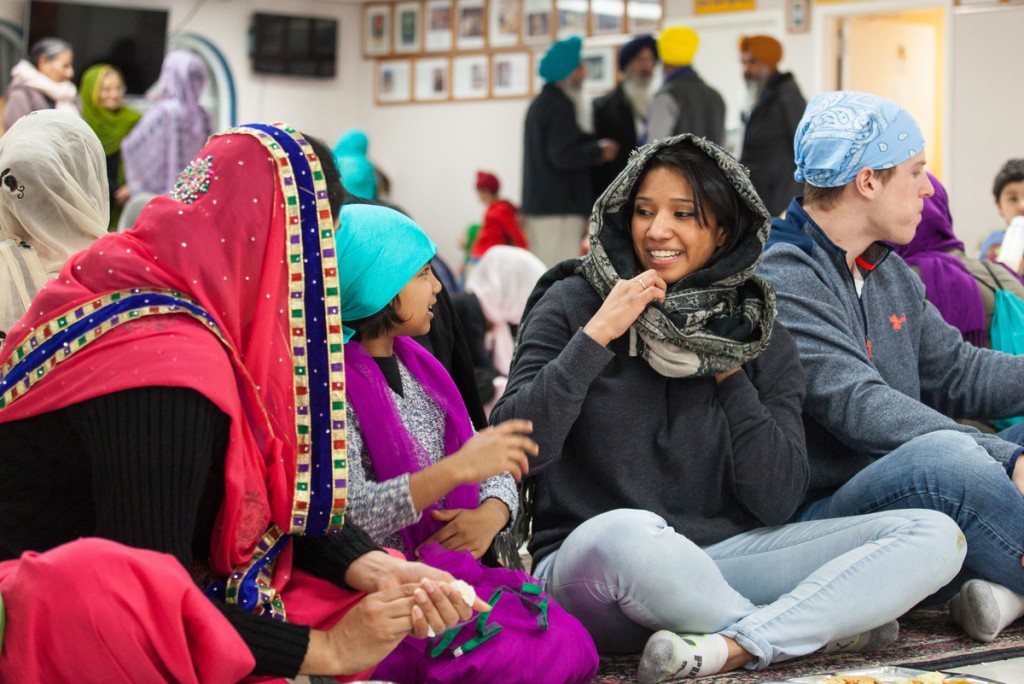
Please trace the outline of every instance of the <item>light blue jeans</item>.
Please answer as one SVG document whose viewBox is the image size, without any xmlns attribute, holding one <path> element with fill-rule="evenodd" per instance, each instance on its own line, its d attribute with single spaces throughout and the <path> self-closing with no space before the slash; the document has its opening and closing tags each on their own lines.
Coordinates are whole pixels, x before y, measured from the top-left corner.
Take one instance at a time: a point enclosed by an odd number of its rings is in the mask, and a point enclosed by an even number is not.
<svg viewBox="0 0 1024 684">
<path fill-rule="evenodd" d="M 794 519 L 804 521 L 911 508 L 925 508 L 943 512 L 953 518 L 962 529 L 968 545 L 965 567 L 967 576 L 980 576 L 1003 585 L 1024 595 L 1024 499 L 1013 484 L 1002 464 L 996 461 L 967 434 L 954 431 L 938 431 L 915 438 L 866 467 L 831 495 L 806 504 Z M 1023 421 L 1003 431 L 999 436 L 1013 443 L 1024 444 L 1024 425 Z M 938 598 L 947 598 L 959 588 L 955 584 Z"/>
<path fill-rule="evenodd" d="M 908 510 L 753 530 L 703 548 L 674 531 L 663 518 L 649 511 L 621 509 L 598 515 L 576 528 L 557 551 L 545 557 L 533 571 L 554 598 L 586 626 L 601 653 L 639 652 L 652 632 L 663 628 L 678 633 L 719 633 L 732 638 L 757 659 L 747 667 L 760 669 L 771 663 L 810 653 L 830 642 L 875 628 L 899 616 L 957 575 L 965 554 L 964 538 L 950 517 L 931 511 Z"/>
</svg>

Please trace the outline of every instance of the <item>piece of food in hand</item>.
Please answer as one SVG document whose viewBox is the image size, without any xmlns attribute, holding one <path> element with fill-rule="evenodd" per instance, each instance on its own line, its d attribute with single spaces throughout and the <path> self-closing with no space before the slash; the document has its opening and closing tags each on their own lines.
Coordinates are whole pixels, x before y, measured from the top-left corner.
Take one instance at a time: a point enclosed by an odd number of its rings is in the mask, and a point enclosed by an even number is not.
<svg viewBox="0 0 1024 684">
<path fill-rule="evenodd" d="M 459 594 L 462 599 L 468 606 L 472 607 L 476 598 L 476 593 L 473 587 L 463 580 L 455 580 L 448 585 Z M 428 624 L 427 638 L 432 638 L 437 635 Z"/>
<path fill-rule="evenodd" d="M 450 583 L 450 587 L 458 592 L 463 600 L 468 606 L 472 607 L 476 598 L 476 593 L 473 587 L 463 580 L 456 580 Z"/>
</svg>

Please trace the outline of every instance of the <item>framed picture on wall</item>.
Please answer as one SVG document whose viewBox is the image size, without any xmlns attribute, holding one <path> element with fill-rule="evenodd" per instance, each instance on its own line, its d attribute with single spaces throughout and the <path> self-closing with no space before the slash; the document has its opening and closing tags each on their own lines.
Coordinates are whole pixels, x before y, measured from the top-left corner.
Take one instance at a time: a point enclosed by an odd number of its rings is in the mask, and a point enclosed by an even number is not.
<svg viewBox="0 0 1024 684">
<path fill-rule="evenodd" d="M 581 58 L 585 70 L 584 88 L 595 93 L 601 93 L 611 90 L 615 84 L 615 50 L 613 46 L 588 47 L 584 46 Z"/>
<path fill-rule="evenodd" d="M 475 55 L 457 56 L 452 59 L 452 97 L 457 100 L 486 99 L 489 91 L 489 60 L 487 54 Z"/>
<path fill-rule="evenodd" d="M 369 56 L 377 56 L 390 54 L 392 48 L 391 27 L 391 6 L 386 4 L 370 4 L 363 7 L 363 54 Z"/>
<path fill-rule="evenodd" d="M 808 32 L 810 27 L 811 0 L 787 0 L 786 5 L 786 12 L 787 30 L 792 33 Z"/>
<path fill-rule="evenodd" d="M 552 0 L 523 0 L 523 42 L 529 44 L 546 44 L 552 41 Z"/>
<path fill-rule="evenodd" d="M 522 14 L 520 10 L 521 6 L 519 0 L 488 0 L 488 42 L 491 47 L 506 47 L 518 45 L 520 39 L 521 21 Z"/>
<path fill-rule="evenodd" d="M 591 22 L 590 31 L 591 35 L 598 35 L 621 34 L 625 33 L 625 0 L 591 0 L 590 9 L 590 16 Z"/>
<path fill-rule="evenodd" d="M 427 0 L 425 4 L 425 26 L 424 45 L 426 51 L 448 51 L 452 49 L 453 43 L 453 32 L 454 20 L 452 0 Z"/>
<path fill-rule="evenodd" d="M 411 95 L 411 63 L 407 58 L 398 60 L 381 60 L 377 62 L 375 85 L 375 94 L 377 103 L 382 104 L 409 102 Z"/>
<path fill-rule="evenodd" d="M 627 26 L 627 33 L 634 34 L 656 32 L 660 30 L 663 11 L 662 0 L 626 0 Z"/>
<path fill-rule="evenodd" d="M 485 47 L 485 31 L 484 0 L 456 0 L 456 12 L 455 17 L 456 23 L 455 46 L 458 50 L 475 49 L 481 49 Z"/>
<path fill-rule="evenodd" d="M 416 59 L 414 67 L 414 81 L 413 96 L 415 101 L 424 102 L 430 102 L 445 101 L 449 99 L 450 85 L 450 66 L 448 57 L 432 57 L 428 58 Z"/>
<path fill-rule="evenodd" d="M 588 0 L 556 0 L 556 13 L 557 19 L 556 36 L 558 40 L 574 35 L 585 36 L 587 32 Z"/>
<path fill-rule="evenodd" d="M 530 95 L 530 73 L 531 61 L 529 53 L 510 52 L 492 55 L 491 66 L 491 96 L 497 98 L 523 97 Z"/>
<path fill-rule="evenodd" d="M 422 48 L 422 8 L 420 2 L 399 2 L 394 7 L 395 36 L 394 53 L 419 53 Z"/>
</svg>

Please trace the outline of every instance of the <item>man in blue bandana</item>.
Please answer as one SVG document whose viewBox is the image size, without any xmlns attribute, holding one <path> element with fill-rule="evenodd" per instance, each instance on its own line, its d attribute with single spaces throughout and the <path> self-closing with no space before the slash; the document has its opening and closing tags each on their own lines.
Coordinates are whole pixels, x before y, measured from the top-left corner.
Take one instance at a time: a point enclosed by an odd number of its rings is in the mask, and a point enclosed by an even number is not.
<svg viewBox="0 0 1024 684">
<path fill-rule="evenodd" d="M 589 135 L 581 130 L 576 120 L 576 102 L 579 98 L 585 73 L 581 60 L 582 40 L 576 35 L 554 43 L 540 61 L 538 72 L 546 84 L 528 108 L 524 129 L 523 188 L 521 209 L 530 249 L 549 267 L 564 260 L 577 257 L 593 202 L 590 174 L 592 167 L 614 160 L 620 145 L 613 140 Z"/>
<path fill-rule="evenodd" d="M 925 198 L 934 190 L 924 170 L 924 139 L 914 119 L 899 105 L 876 96 L 854 92 L 828 92 L 812 98 L 795 133 L 796 180 L 804 182 L 804 195 L 791 201 L 785 219 L 775 219 L 760 271 L 778 290 L 778 318 L 796 338 L 807 383 L 804 418 L 811 471 L 811 487 L 796 520 L 811 520 L 906 508 L 929 508 L 951 515 L 961 527 L 968 543 L 964 572 L 940 594 L 949 598 L 951 617 L 977 640 L 992 641 L 1004 627 L 1024 614 L 1024 458 L 1018 459 L 1024 439 L 1024 423 L 993 436 L 949 418 L 1003 418 L 1024 412 L 1024 359 L 972 346 L 926 300 L 922 282 L 886 243 L 907 244 L 914 236 Z"/>
</svg>

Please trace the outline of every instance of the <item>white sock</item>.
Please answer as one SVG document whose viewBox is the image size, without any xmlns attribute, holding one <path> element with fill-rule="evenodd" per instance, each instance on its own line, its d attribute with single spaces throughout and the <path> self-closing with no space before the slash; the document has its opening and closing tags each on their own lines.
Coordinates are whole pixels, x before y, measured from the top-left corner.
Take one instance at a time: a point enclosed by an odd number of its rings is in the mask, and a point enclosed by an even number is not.
<svg viewBox="0 0 1024 684">
<path fill-rule="evenodd" d="M 987 642 L 993 641 L 1003 629 L 1024 615 L 1024 597 L 998 584 L 984 580 L 976 579 L 964 583 L 960 592 L 949 601 L 950 616 L 955 623 L 962 627 L 967 634 L 978 641 Z"/>
<path fill-rule="evenodd" d="M 650 637 L 646 645 L 639 664 L 638 677 L 639 684 L 654 684 L 671 679 L 703 677 L 719 673 L 728 659 L 728 647 L 724 637 L 718 634 L 706 635 L 679 635 L 666 630 L 660 630 Z"/>
<path fill-rule="evenodd" d="M 868 631 L 852 636 L 835 640 L 826 644 L 823 648 L 824 653 L 849 652 L 866 652 L 882 650 L 889 647 L 897 640 L 899 633 L 899 623 L 894 620 Z"/>
</svg>

